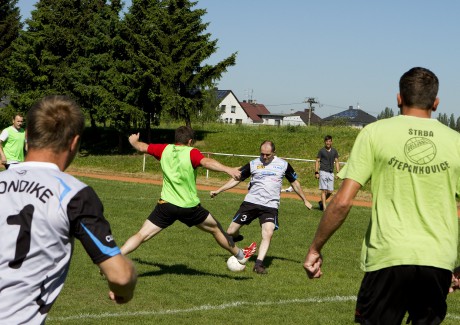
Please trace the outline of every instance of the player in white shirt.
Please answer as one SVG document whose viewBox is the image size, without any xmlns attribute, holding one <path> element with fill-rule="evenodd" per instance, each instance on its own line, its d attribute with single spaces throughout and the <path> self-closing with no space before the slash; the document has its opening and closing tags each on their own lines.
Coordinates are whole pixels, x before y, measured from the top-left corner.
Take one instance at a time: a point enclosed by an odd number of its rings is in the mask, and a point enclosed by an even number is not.
<svg viewBox="0 0 460 325">
<path fill-rule="evenodd" d="M 136 274 L 131 261 L 122 255 L 113 238 L 109 224 L 103 215 L 103 205 L 94 190 L 75 178 L 63 172 L 70 164 L 78 150 L 80 138 L 84 127 L 84 117 L 79 107 L 67 97 L 59 96 L 49 96 L 40 101 L 29 110 L 27 117 L 27 133 L 29 148 L 25 163 L 10 166 L 8 170 L 0 172 L 0 324 L 43 324 L 50 309 L 61 291 L 68 272 L 75 237 L 79 239 L 93 262 L 98 265 L 108 281 L 109 289 L 109 298 L 118 303 L 125 303 L 132 298 L 136 280 Z"/>
<path fill-rule="evenodd" d="M 212 198 L 225 191 L 236 186 L 242 181 L 250 177 L 249 191 L 239 209 L 235 215 L 227 231 L 236 241 L 242 240 L 243 236 L 238 233 L 241 226 L 250 224 L 253 220 L 258 219 L 262 229 L 262 238 L 256 262 L 253 271 L 259 274 L 267 274 L 263 261 L 268 251 L 271 240 L 274 230 L 278 229 L 278 210 L 280 202 L 280 195 L 282 183 L 284 176 L 290 182 L 292 187 L 299 197 L 303 200 L 304 204 L 308 209 L 312 208 L 311 203 L 307 200 L 300 184 L 297 180 L 297 175 L 292 167 L 289 163 L 275 155 L 275 144 L 271 141 L 263 141 L 260 147 L 260 157 L 253 160 L 241 168 L 241 178 L 239 181 L 231 179 L 218 190 L 209 192 Z"/>
</svg>

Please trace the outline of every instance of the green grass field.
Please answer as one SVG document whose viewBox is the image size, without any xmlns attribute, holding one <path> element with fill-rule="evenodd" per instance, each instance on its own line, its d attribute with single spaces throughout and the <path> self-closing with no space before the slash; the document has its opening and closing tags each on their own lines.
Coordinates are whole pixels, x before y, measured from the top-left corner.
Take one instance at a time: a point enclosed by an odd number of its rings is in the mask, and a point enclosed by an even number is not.
<svg viewBox="0 0 460 325">
<path fill-rule="evenodd" d="M 323 277 L 318 280 L 308 280 L 301 264 L 322 213 L 315 208 L 311 211 L 306 210 L 299 199 L 282 199 L 280 210 L 280 229 L 275 234 L 267 257 L 268 275 L 258 275 L 252 272 L 253 260 L 249 260 L 247 269 L 241 273 L 233 273 L 227 270 L 225 262 L 229 254 L 215 243 L 211 235 L 178 223 L 170 227 L 129 255 L 134 261 L 139 275 L 135 298 L 127 305 L 115 305 L 108 298 L 108 287 L 80 245 L 76 245 L 68 278 L 61 294 L 49 315 L 47 324 L 281 324 L 353 324 L 355 298 L 363 274 L 359 267 L 360 246 L 370 214 L 370 209 L 353 207 L 346 222 L 325 247 L 324 252 Z M 111 223 L 116 242 L 121 246 L 128 237 L 136 232 L 152 209 L 160 192 L 160 186 L 81 178 L 98 192 L 105 206 L 105 214 Z M 242 194 L 224 193 L 211 201 L 207 192 L 200 192 L 202 203 L 226 228 L 243 198 Z M 460 320 L 460 292 L 448 297 L 449 310 L 444 324 L 458 324 Z M 260 227 L 256 222 L 242 229 L 245 236 L 244 245 L 260 240 Z"/>
</svg>

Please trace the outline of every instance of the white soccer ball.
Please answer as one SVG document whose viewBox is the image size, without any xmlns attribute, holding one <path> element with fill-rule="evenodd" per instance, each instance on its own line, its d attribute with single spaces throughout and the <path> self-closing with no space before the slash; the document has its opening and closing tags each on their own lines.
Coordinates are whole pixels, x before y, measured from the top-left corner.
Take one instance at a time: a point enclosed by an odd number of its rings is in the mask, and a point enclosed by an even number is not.
<svg viewBox="0 0 460 325">
<path fill-rule="evenodd" d="M 235 256 L 231 256 L 227 261 L 227 266 L 230 271 L 235 272 L 239 272 L 243 271 L 246 267 L 246 265 L 239 263 L 236 257 Z"/>
</svg>

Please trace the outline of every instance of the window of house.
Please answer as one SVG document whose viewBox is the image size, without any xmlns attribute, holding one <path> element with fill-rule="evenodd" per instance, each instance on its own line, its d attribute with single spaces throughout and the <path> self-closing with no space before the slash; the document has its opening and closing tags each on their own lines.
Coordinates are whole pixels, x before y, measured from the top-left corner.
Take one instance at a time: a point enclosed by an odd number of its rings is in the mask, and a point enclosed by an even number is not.
<svg viewBox="0 0 460 325">
<path fill-rule="evenodd" d="M 231 109 L 231 113 L 235 113 L 236 109 L 236 106 L 233 106 L 232 104 Z"/>
<path fill-rule="evenodd" d="M 220 109 L 223 114 L 226 110 L 226 105 L 220 105 Z"/>
<path fill-rule="evenodd" d="M 230 124 L 231 124 L 233 119 L 231 117 L 229 120 Z"/>
<path fill-rule="evenodd" d="M 242 124 L 242 119 L 236 119 L 235 122 L 235 124 Z"/>
</svg>

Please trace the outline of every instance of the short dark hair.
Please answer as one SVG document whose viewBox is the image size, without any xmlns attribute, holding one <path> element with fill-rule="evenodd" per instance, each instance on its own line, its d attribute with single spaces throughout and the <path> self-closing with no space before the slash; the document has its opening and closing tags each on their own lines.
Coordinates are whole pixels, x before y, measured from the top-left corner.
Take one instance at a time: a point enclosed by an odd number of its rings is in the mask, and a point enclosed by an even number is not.
<svg viewBox="0 0 460 325">
<path fill-rule="evenodd" d="M 414 67 L 402 75 L 399 82 L 400 94 L 402 104 L 408 107 L 417 107 L 425 109 L 432 109 L 437 96 L 439 85 L 439 81 L 436 75 L 428 69 L 419 67 Z"/>
<path fill-rule="evenodd" d="M 327 135 L 324 137 L 324 141 L 331 140 L 332 140 L 332 136 L 331 135 Z"/>
<path fill-rule="evenodd" d="M 275 152 L 275 146 L 274 142 L 273 142 L 269 140 L 265 140 L 261 143 L 260 147 L 260 149 L 263 145 L 268 144 L 271 146 L 272 152 Z"/>
<path fill-rule="evenodd" d="M 15 112 L 13 115 L 12 119 L 13 119 L 14 121 L 17 116 L 24 118 L 24 116 L 22 112 Z"/>
<path fill-rule="evenodd" d="M 187 145 L 189 140 L 194 140 L 194 132 L 192 128 L 187 126 L 181 126 L 175 130 L 175 143 L 178 144 Z"/>
</svg>

